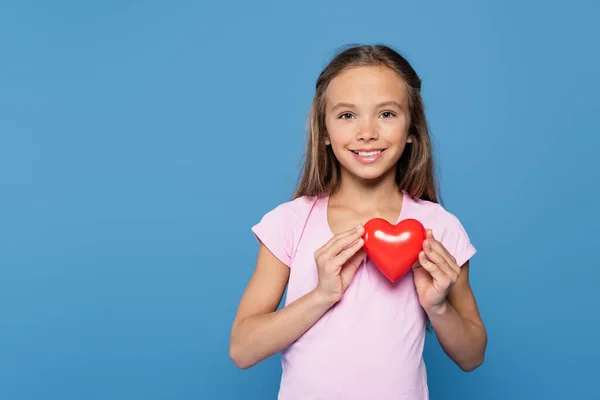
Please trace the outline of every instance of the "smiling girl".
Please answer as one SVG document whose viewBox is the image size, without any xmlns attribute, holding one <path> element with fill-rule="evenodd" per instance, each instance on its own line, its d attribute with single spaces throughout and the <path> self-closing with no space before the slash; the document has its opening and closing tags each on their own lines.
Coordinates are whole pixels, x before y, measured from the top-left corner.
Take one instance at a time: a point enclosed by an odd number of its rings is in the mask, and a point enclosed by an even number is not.
<svg viewBox="0 0 600 400">
<path fill-rule="evenodd" d="M 421 80 L 406 59 L 388 46 L 353 46 L 336 55 L 318 77 L 310 115 L 310 129 L 301 179 L 293 199 L 269 211 L 252 229 L 260 245 L 254 272 L 240 302 L 231 333 L 230 356 L 238 367 L 245 369 L 281 351 L 283 371 L 279 393 L 279 399 L 428 399 L 427 375 L 423 355 L 426 326 L 429 321 L 445 353 L 464 371 L 471 371 L 483 363 L 487 337 L 469 281 L 469 261 L 476 251 L 459 219 L 441 206 L 434 176 L 431 143 L 420 90 Z M 364 223 L 375 217 L 383 218 L 393 224 L 407 218 L 417 219 L 428 229 L 419 260 L 410 271 L 394 283 L 386 279 L 366 256 L 363 244 Z M 285 307 L 277 309 L 286 288 Z"/>
</svg>

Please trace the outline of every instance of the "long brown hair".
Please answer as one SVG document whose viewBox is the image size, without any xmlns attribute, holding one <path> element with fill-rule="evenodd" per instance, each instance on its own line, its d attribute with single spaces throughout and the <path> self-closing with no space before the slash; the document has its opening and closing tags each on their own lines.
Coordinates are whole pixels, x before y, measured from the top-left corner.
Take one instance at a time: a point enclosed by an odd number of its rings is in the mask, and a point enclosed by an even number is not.
<svg viewBox="0 0 600 400">
<path fill-rule="evenodd" d="M 408 61 L 395 50 L 385 45 L 352 45 L 338 52 L 320 74 L 316 82 L 316 90 L 309 113 L 307 142 L 304 158 L 304 163 L 298 185 L 293 198 L 304 196 L 322 196 L 331 194 L 340 184 L 340 165 L 330 146 L 326 146 L 325 139 L 327 135 L 325 121 L 326 90 L 332 80 L 341 73 L 351 68 L 361 66 L 385 66 L 396 72 L 405 83 L 409 95 L 410 125 L 408 134 L 413 136 L 412 142 L 407 144 L 396 166 L 396 182 L 400 190 L 406 191 L 412 198 L 440 202 L 438 185 L 434 175 L 434 164 L 432 146 L 421 93 L 421 80 Z"/>
</svg>

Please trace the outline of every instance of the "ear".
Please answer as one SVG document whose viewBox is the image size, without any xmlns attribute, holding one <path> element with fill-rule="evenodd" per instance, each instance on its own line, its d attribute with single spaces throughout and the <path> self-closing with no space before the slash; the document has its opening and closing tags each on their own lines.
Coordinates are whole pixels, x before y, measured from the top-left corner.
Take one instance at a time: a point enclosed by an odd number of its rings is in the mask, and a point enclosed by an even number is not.
<svg viewBox="0 0 600 400">
<path fill-rule="evenodd" d="M 328 136 L 329 135 L 326 135 L 324 141 L 327 146 L 331 144 L 330 140 Z"/>
<path fill-rule="evenodd" d="M 411 135 L 409 135 L 407 139 L 407 143 L 412 143 L 413 141 L 413 136 Z"/>
</svg>

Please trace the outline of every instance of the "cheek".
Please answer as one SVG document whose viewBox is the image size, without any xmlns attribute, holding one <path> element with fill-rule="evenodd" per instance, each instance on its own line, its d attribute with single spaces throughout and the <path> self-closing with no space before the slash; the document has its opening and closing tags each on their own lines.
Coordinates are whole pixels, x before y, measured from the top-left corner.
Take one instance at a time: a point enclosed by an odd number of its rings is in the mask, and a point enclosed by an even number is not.
<svg viewBox="0 0 600 400">
<path fill-rule="evenodd" d="M 345 146 L 353 140 L 352 130 L 348 124 L 340 124 L 337 120 L 336 122 L 328 123 L 326 125 L 328 134 L 332 147 L 336 147 Z"/>
<path fill-rule="evenodd" d="M 380 128 L 380 135 L 388 142 L 396 144 L 405 143 L 408 137 L 408 125 L 403 121 L 393 122 L 395 123 L 383 124 Z"/>
</svg>

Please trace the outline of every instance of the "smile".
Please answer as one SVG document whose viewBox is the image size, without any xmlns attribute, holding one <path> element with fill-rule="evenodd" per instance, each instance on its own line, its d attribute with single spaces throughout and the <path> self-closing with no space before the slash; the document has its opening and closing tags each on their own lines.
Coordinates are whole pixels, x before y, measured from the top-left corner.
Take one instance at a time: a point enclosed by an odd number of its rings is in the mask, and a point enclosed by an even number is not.
<svg viewBox="0 0 600 400">
<path fill-rule="evenodd" d="M 354 155 L 355 158 L 362 163 L 371 163 L 375 161 L 380 158 L 385 149 L 361 149 L 359 150 L 350 150 Z"/>
<path fill-rule="evenodd" d="M 358 151 L 350 150 L 354 153 L 360 156 L 365 156 L 365 157 L 369 156 L 373 156 L 379 154 L 383 152 L 383 150 L 365 151 Z"/>
</svg>

